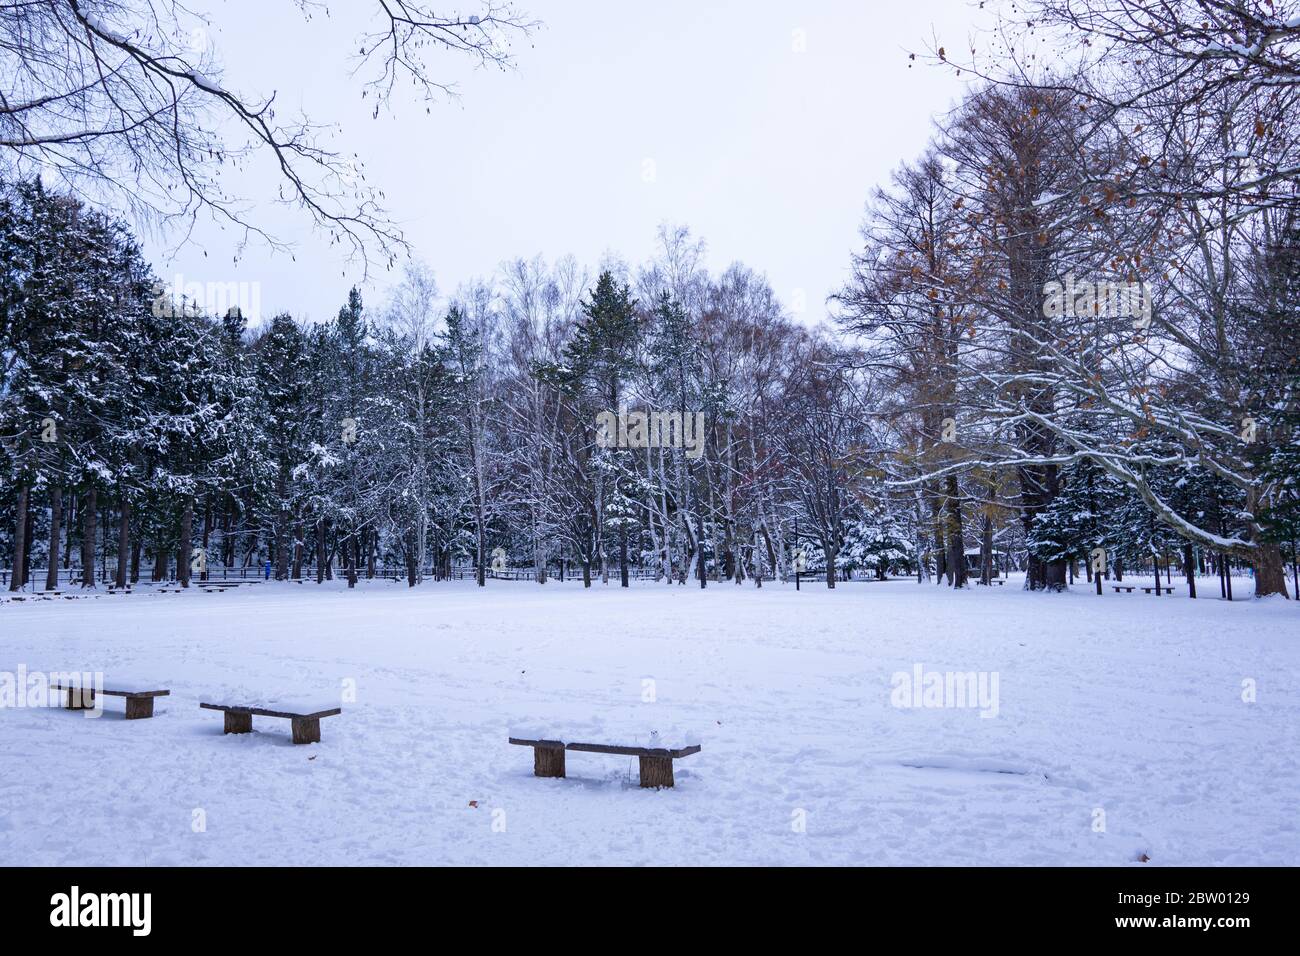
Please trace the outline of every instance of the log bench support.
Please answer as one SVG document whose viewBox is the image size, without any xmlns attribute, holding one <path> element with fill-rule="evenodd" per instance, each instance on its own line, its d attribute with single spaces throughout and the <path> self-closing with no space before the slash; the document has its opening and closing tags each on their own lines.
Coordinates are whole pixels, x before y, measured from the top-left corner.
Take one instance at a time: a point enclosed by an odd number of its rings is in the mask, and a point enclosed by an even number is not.
<svg viewBox="0 0 1300 956">
<path fill-rule="evenodd" d="M 252 732 L 252 714 L 232 711 L 225 711 L 223 734 L 246 734 Z"/>
<path fill-rule="evenodd" d="M 565 750 L 562 745 L 558 747 L 540 746 L 534 747 L 534 772 L 537 777 L 565 778 L 566 774 L 566 767 Z"/>
<path fill-rule="evenodd" d="M 674 788 L 673 760 L 669 757 L 639 756 L 639 775 L 641 788 Z"/>
<path fill-rule="evenodd" d="M 80 710 L 93 709 L 95 704 L 95 690 L 89 687 L 85 688 L 67 687 L 66 692 L 66 709 L 73 710 Z"/>
<path fill-rule="evenodd" d="M 292 739 L 294 744 L 303 744 L 318 743 L 321 739 L 320 722 L 319 718 L 293 718 L 291 722 L 292 730 Z"/>
<path fill-rule="evenodd" d="M 125 719 L 130 720 L 152 718 L 154 713 L 154 700 L 153 696 L 145 697 L 133 697 L 126 697 L 125 710 Z"/>
</svg>

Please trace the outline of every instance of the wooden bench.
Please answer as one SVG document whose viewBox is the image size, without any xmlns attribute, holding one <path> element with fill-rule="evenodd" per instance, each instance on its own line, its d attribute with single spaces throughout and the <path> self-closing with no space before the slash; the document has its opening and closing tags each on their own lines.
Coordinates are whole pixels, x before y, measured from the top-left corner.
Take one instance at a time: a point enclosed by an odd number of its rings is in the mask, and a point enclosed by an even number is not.
<svg viewBox="0 0 1300 956">
<path fill-rule="evenodd" d="M 509 737 L 509 744 L 527 746 L 534 748 L 534 775 L 540 777 L 566 777 L 566 751 L 601 753 L 639 757 L 640 788 L 674 788 L 673 760 L 700 752 L 701 746 L 697 744 L 674 748 L 654 748 L 588 743 L 566 743 L 556 740 L 532 739 Z"/>
<path fill-rule="evenodd" d="M 1171 586 L 1162 586 L 1158 589 L 1161 594 L 1172 593 L 1175 587 Z M 1149 587 L 1143 587 L 1142 590 L 1146 593 L 1150 594 L 1158 590 L 1153 586 Z"/>
<path fill-rule="evenodd" d="M 169 696 L 171 691 L 164 689 L 116 689 L 104 688 L 97 691 L 105 696 L 125 697 L 125 716 L 127 720 L 152 718 L 154 714 L 154 699 L 158 697 Z M 51 685 L 52 690 L 67 691 L 65 709 L 76 710 L 93 709 L 97 689 L 91 687 L 73 686 L 57 683 Z"/>
<path fill-rule="evenodd" d="M 1136 588 L 1132 586 L 1114 585 L 1113 589 L 1116 593 L 1123 591 L 1128 593 L 1132 593 Z"/>
<path fill-rule="evenodd" d="M 323 708 L 314 705 L 305 707 L 296 705 L 269 703 L 265 705 L 225 705 L 200 702 L 200 708 L 224 712 L 224 734 L 243 734 L 252 732 L 252 717 L 257 716 L 287 719 L 291 721 L 293 744 L 305 744 L 321 742 L 320 720 L 325 717 L 341 714 L 341 707 Z"/>
</svg>

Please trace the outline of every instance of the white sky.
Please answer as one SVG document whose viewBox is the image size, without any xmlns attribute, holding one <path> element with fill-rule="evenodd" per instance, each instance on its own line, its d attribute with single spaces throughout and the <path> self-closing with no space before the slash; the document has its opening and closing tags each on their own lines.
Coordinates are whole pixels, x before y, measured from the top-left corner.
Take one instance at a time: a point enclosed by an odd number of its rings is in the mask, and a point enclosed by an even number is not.
<svg viewBox="0 0 1300 956">
<path fill-rule="evenodd" d="M 392 114 L 370 119 L 371 104 L 348 74 L 369 0 L 334 1 L 333 17 L 305 23 L 292 2 L 211 1 L 212 36 L 228 89 L 276 94 L 281 110 L 301 110 L 317 122 L 339 123 L 334 148 L 360 157 L 368 180 L 383 187 L 390 211 L 445 293 L 517 256 L 556 258 L 571 253 L 593 271 L 608 251 L 637 264 L 651 254 L 659 222 L 683 223 L 708 242 L 710 267 L 715 273 L 737 258 L 767 276 L 786 307 L 806 301 L 805 321 L 826 316 L 825 297 L 843 282 L 867 195 L 897 164 L 922 150 L 934 116 L 951 108 L 963 86 L 952 70 L 908 61 L 908 51 L 922 53 L 933 36 L 953 50 L 965 47 L 979 12 L 964 0 L 776 2 L 772 0 L 658 0 L 654 3 L 521 0 L 520 7 L 545 24 L 528 43 L 515 43 L 515 71 L 468 70 L 464 62 L 442 53 L 432 75 L 458 81 L 461 99 L 426 110 L 417 97 L 398 94 Z M 235 266 L 233 235 L 206 227 L 196 234 L 203 248 L 187 247 L 167 258 L 175 243 L 153 238 L 146 245 L 162 277 L 170 283 L 179 271 L 187 282 L 260 282 L 262 317 L 284 310 L 315 321 L 333 316 L 360 274 L 310 230 L 307 216 L 268 204 L 253 211 L 276 234 L 296 244 L 296 260 L 253 246 Z M 393 277 L 380 268 L 363 289 L 369 305 L 379 305 Z M 243 193 L 264 194 L 271 177 L 249 173 Z M 654 163 L 654 181 L 644 181 L 647 161 Z"/>
</svg>

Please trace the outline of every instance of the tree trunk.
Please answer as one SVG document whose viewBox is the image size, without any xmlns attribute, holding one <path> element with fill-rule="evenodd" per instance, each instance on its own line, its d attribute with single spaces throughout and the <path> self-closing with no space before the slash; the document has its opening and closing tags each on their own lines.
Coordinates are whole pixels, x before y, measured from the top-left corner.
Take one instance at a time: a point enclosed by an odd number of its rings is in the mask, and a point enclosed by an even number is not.
<svg viewBox="0 0 1300 956">
<path fill-rule="evenodd" d="M 1256 558 L 1254 563 L 1255 577 L 1255 597 L 1260 598 L 1277 594 L 1288 597 L 1285 569 L 1279 544 L 1271 542 L 1261 542 L 1256 545 Z"/>
<path fill-rule="evenodd" d="M 344 540 L 343 552 L 347 573 L 347 581 L 349 589 L 355 588 L 357 581 L 357 563 L 358 553 L 354 533 Z"/>
<path fill-rule="evenodd" d="M 14 553 L 9 586 L 9 591 L 19 591 L 25 583 L 25 576 L 24 572 L 27 561 L 28 498 L 29 494 L 28 486 L 19 486 L 17 491 L 14 542 Z"/>
<path fill-rule="evenodd" d="M 46 590 L 56 590 L 58 586 L 59 560 L 59 552 L 61 540 L 62 500 L 62 489 L 56 485 L 51 488 L 50 496 L 51 518 L 50 538 L 46 584 Z"/>
<path fill-rule="evenodd" d="M 697 514 L 697 554 L 700 588 L 705 589 L 707 585 L 707 569 L 704 548 L 704 529 L 702 509 Z"/>
<path fill-rule="evenodd" d="M 35 535 L 35 509 L 31 507 L 29 487 L 27 497 L 27 518 L 24 538 L 26 545 L 23 553 L 22 572 L 21 579 L 24 587 L 31 583 L 31 569 L 34 539 Z"/>
<path fill-rule="evenodd" d="M 115 579 L 115 586 L 123 589 L 127 583 L 130 540 L 129 522 L 130 518 L 130 500 L 124 497 L 121 502 L 118 544 L 118 562 Z"/>
<path fill-rule="evenodd" d="M 960 489 L 956 475 L 949 475 L 946 482 L 946 521 L 949 574 L 950 584 L 956 589 L 966 588 L 967 584 L 967 573 L 964 549 L 964 536 L 961 509 Z"/>
<path fill-rule="evenodd" d="M 201 541 L 201 546 L 205 555 L 207 554 L 210 543 L 210 538 L 212 522 L 212 506 L 210 496 L 205 496 L 204 514 Z M 208 581 L 208 569 L 206 561 L 200 574 L 200 581 Z"/>
<path fill-rule="evenodd" d="M 76 495 L 72 494 L 63 499 L 63 512 L 61 524 L 63 528 L 64 538 L 62 553 L 62 563 L 63 569 L 69 571 L 75 525 L 77 518 L 77 500 Z M 68 578 L 71 584 L 71 574 Z"/>
<path fill-rule="evenodd" d="M 948 577 L 951 584 L 951 576 L 948 570 L 947 553 L 941 504 L 937 494 L 931 499 L 931 515 L 933 530 L 935 569 L 936 584 L 942 584 L 944 578 Z"/>
<path fill-rule="evenodd" d="M 303 522 L 300 520 L 294 524 L 294 544 L 292 578 L 296 580 L 301 580 L 305 546 Z"/>
<path fill-rule="evenodd" d="M 484 554 L 485 546 L 482 516 L 481 512 L 476 519 L 476 582 L 479 587 L 485 587 L 486 573 Z"/>
<path fill-rule="evenodd" d="M 628 547 L 626 523 L 626 518 L 620 521 L 620 582 L 622 588 L 629 588 L 628 559 Z"/>
<path fill-rule="evenodd" d="M 986 514 L 983 519 L 983 523 L 981 539 L 981 584 L 991 586 L 993 575 L 993 534 L 991 517 Z"/>
<path fill-rule="evenodd" d="M 315 551 L 316 573 L 316 581 L 319 585 L 324 581 L 326 568 L 326 538 L 324 520 L 319 518 L 316 523 L 316 546 Z"/>
<path fill-rule="evenodd" d="M 193 499 L 187 495 L 184 501 L 181 514 L 179 547 L 177 553 L 177 579 L 181 587 L 188 588 L 190 583 L 192 553 L 192 529 L 194 505 Z"/>
<path fill-rule="evenodd" d="M 83 588 L 95 588 L 95 565 L 98 509 L 97 500 L 97 489 L 92 486 L 87 490 L 83 508 L 81 554 L 82 576 L 81 584 Z"/>
<path fill-rule="evenodd" d="M 287 472 L 288 465 L 282 465 L 277 477 L 276 490 L 277 511 L 274 527 L 274 572 L 276 581 L 287 580 L 289 572 L 289 557 L 288 540 L 290 532 L 291 513 L 286 503 L 288 495 L 289 480 Z"/>
</svg>

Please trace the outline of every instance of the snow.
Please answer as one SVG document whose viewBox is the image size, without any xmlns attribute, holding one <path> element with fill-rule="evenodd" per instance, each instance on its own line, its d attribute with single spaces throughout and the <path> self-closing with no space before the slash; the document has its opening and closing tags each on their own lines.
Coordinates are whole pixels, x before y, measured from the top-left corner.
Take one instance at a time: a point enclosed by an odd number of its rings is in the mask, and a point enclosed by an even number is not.
<svg viewBox="0 0 1300 956">
<path fill-rule="evenodd" d="M 103 690 L 107 693 L 116 692 L 126 694 L 145 693 L 169 689 L 168 681 L 163 680 L 116 679 L 111 682 L 105 682 Z M 84 670 L 73 672 L 75 673 L 94 673 Z M 94 687 L 96 683 L 92 680 L 88 686 Z"/>
<path fill-rule="evenodd" d="M 185 71 L 185 75 L 198 86 L 208 92 L 218 95 L 223 95 L 225 92 L 222 86 L 218 82 L 202 72 L 194 69 Z"/>
<path fill-rule="evenodd" d="M 508 737 L 524 740 L 540 740 L 628 747 L 676 750 L 694 746 L 702 746 L 702 737 L 697 733 L 670 723 L 662 726 L 663 716 L 657 712 L 651 717 L 645 717 L 638 723 L 634 717 L 624 724 L 618 725 L 601 718 L 594 718 L 586 721 L 542 720 L 535 719 L 517 720 L 509 726 Z"/>
<path fill-rule="evenodd" d="M 79 14 L 89 26 L 98 33 L 119 44 L 129 44 L 127 38 L 104 22 L 92 12 L 84 11 Z"/>
<path fill-rule="evenodd" d="M 265 584 L 221 594 L 135 595 L 0 604 L 0 670 L 80 668 L 135 681 L 157 677 L 173 694 L 156 700 L 154 719 L 125 722 L 120 708 L 93 720 L 61 709 L 0 709 L 0 858 L 13 865 L 206 864 L 1015 864 L 1164 865 L 1300 863 L 1294 729 L 1300 722 L 1300 608 L 1293 602 L 1118 595 L 1025 593 L 1014 577 L 1006 587 L 959 592 L 909 581 L 813 586 L 679 588 L 646 582 L 630 588 L 492 581 L 485 594 L 467 581 L 411 589 L 389 583 Z M 539 724 L 598 732 L 703 731 L 703 751 L 675 762 L 675 790 L 640 790 L 636 757 L 572 753 L 566 779 L 536 779 L 529 749 L 508 744 L 511 730 Z M 343 714 L 322 721 L 322 743 L 294 747 L 286 721 L 255 720 L 252 735 L 222 736 L 220 715 L 197 707 L 265 688 L 342 700 Z M 997 717 L 984 718 L 977 707 L 894 706 L 891 678 L 920 666 L 925 673 L 998 673 Z"/>
<path fill-rule="evenodd" d="M 331 698 L 320 695 L 313 697 L 306 697 L 289 693 L 279 693 L 254 690 L 239 690 L 226 693 L 219 699 L 208 699 L 203 702 L 219 707 L 231 707 L 307 716 L 341 709 L 341 693 Z"/>
</svg>

